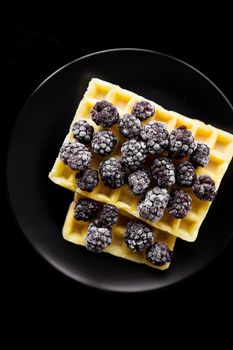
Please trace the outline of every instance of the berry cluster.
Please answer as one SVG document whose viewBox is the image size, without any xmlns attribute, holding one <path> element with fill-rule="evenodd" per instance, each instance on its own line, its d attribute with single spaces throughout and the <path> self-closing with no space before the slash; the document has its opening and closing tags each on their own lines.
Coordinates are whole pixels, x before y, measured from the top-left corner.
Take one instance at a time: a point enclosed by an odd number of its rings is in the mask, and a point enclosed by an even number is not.
<svg viewBox="0 0 233 350">
<path fill-rule="evenodd" d="M 130 221 L 127 225 L 126 230 L 124 234 L 124 240 L 127 246 L 131 251 L 135 253 L 137 252 L 144 253 L 147 260 L 154 265 L 161 266 L 171 261 L 172 252 L 171 252 L 166 244 L 158 242 L 154 242 L 153 234 L 150 229 L 146 224 L 139 221 Z"/>
<path fill-rule="evenodd" d="M 101 179 L 105 186 L 116 189 L 128 182 L 130 192 L 135 196 L 142 196 L 137 206 L 141 219 L 155 221 L 161 220 L 166 207 L 172 217 L 183 219 L 191 209 L 192 203 L 190 195 L 178 187 L 192 188 L 196 196 L 201 200 L 212 201 L 216 195 L 216 190 L 214 182 L 208 175 L 196 176 L 195 169 L 199 166 L 204 167 L 209 163 L 210 149 L 205 143 L 197 143 L 190 131 L 183 124 L 169 133 L 164 123 L 153 120 L 146 122 L 147 118 L 154 116 L 156 112 L 155 108 L 149 101 L 139 101 L 133 106 L 131 114 L 126 114 L 120 118 L 118 111 L 111 103 L 103 100 L 95 104 L 90 113 L 93 123 L 105 128 L 97 131 L 85 120 L 79 120 L 73 124 L 72 129 L 74 140 L 65 142 L 60 151 L 60 159 L 73 170 L 80 170 L 76 175 L 76 185 L 83 191 L 92 192 Z M 153 234 L 146 225 L 139 221 L 128 222 L 124 239 L 129 249 L 134 252 L 145 252 L 147 260 L 154 264 L 161 265 L 171 260 L 171 253 L 166 245 L 153 241 Z M 109 245 L 112 239 L 111 226 L 118 221 L 118 209 L 112 205 L 105 205 L 102 210 L 98 219 L 90 224 L 87 232 L 86 241 L 87 248 L 97 252 L 101 251 Z M 74 210 L 74 216 L 76 220 L 90 221 L 96 218 L 99 208 L 98 202 L 88 199 L 80 199 L 76 204 Z M 109 156 L 114 150 L 119 141 L 113 131 L 106 129 L 111 127 L 116 123 L 120 133 L 127 139 L 121 146 L 121 159 L 111 157 L 101 161 L 98 171 L 91 168 L 92 152 L 101 157 Z M 142 167 L 148 163 L 150 164 L 147 170 Z M 170 187 L 176 185 L 175 189 Z"/>
<path fill-rule="evenodd" d="M 100 252 L 109 245 L 112 241 L 112 226 L 118 222 L 119 212 L 117 208 L 113 205 L 108 204 L 104 205 L 99 213 L 100 206 L 99 203 L 91 199 L 85 199 L 81 198 L 75 203 L 74 208 L 74 216 L 75 220 L 90 221 L 95 220 L 88 227 L 86 236 L 85 241 L 87 249 L 96 252 Z M 98 213 L 100 214 L 97 220 Z"/>
</svg>

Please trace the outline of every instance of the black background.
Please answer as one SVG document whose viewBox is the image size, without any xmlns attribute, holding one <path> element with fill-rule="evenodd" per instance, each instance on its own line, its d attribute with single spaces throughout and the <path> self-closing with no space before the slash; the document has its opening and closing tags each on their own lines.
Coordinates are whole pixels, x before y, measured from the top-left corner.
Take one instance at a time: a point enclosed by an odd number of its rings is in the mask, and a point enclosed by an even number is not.
<svg viewBox="0 0 233 350">
<path fill-rule="evenodd" d="M 76 9 L 67 11 L 49 3 L 46 9 L 35 9 L 28 14 L 24 10 L 14 9 L 7 11 L 1 22 L 3 43 L 1 80 L 4 88 L 4 95 L 2 99 L 1 120 L 4 124 L 4 134 L 7 140 L 2 143 L 2 154 L 6 155 L 10 132 L 19 112 L 27 98 L 44 79 L 61 66 L 72 60 L 92 52 L 116 47 L 137 47 L 151 49 L 175 56 L 194 66 L 205 74 L 219 87 L 232 103 L 233 99 L 232 61 L 233 56 L 230 51 L 231 35 L 231 24 L 227 17 L 227 8 L 215 18 L 211 15 L 201 18 L 199 14 L 191 18 L 188 10 L 188 15 L 174 16 L 166 16 L 166 12 L 152 14 L 149 8 L 140 9 L 122 18 L 122 9 L 116 9 L 110 5 L 105 16 L 101 9 L 97 13 L 94 8 L 86 10 Z M 215 312 L 230 308 L 232 304 L 232 260 L 233 242 L 231 242 L 221 255 L 207 268 L 193 277 L 171 288 L 144 295 L 115 295 L 101 292 L 84 287 L 60 274 L 45 262 L 31 247 L 18 228 L 8 209 L 3 220 L 9 225 L 3 229 L 2 237 L 7 239 L 1 256 L 6 255 L 4 269 L 6 277 L 6 295 L 10 297 L 12 305 L 23 312 L 27 306 L 33 312 L 41 310 L 41 302 L 47 305 L 47 310 L 60 309 L 63 304 L 65 310 L 78 310 L 82 299 L 85 308 L 93 311 L 98 310 L 100 301 L 104 298 L 110 303 L 121 302 L 123 307 L 130 299 L 132 313 L 141 308 L 139 303 L 144 303 L 146 308 L 159 300 L 159 305 L 166 305 L 172 313 L 185 306 L 187 313 L 195 310 L 200 301 Z M 15 169 L 15 177 L 17 182 L 17 173 L 21 169 Z M 4 168 L 5 159 L 2 155 L 1 160 Z M 223 24 L 219 19 L 224 17 Z"/>
</svg>

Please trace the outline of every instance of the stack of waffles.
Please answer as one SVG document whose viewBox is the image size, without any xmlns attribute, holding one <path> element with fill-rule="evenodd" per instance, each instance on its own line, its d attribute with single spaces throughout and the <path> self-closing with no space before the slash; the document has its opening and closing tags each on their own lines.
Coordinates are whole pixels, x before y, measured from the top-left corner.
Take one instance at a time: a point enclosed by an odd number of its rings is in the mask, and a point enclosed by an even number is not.
<svg viewBox="0 0 233 350">
<path fill-rule="evenodd" d="M 195 196 L 191 191 L 187 190 L 192 199 L 192 209 L 184 219 L 177 219 L 165 212 L 164 216 L 159 221 L 153 222 L 141 219 L 138 212 L 137 207 L 138 198 L 133 196 L 126 185 L 114 190 L 105 186 L 101 180 L 96 188 L 90 193 L 83 191 L 76 186 L 76 181 L 75 176 L 77 172 L 73 170 L 63 163 L 58 156 L 51 171 L 49 177 L 53 182 L 74 192 L 74 200 L 71 204 L 68 211 L 63 229 L 63 237 L 67 240 L 76 244 L 81 245 L 85 245 L 85 236 L 87 231 L 88 223 L 74 220 L 74 205 L 77 200 L 84 197 L 90 198 L 103 204 L 114 204 L 119 210 L 120 214 L 120 218 L 117 224 L 113 226 L 113 237 L 112 244 L 103 250 L 113 255 L 140 263 L 144 263 L 154 268 L 165 269 L 169 267 L 168 263 L 160 267 L 153 265 L 147 261 L 143 254 L 135 253 L 131 252 L 126 246 L 123 238 L 127 222 L 134 219 L 139 219 L 146 222 L 150 227 L 153 232 L 155 240 L 167 244 L 170 250 L 174 249 L 175 242 L 177 237 L 190 242 L 194 241 L 197 237 L 201 225 L 210 207 L 211 202 L 202 201 Z M 145 121 L 147 122 L 152 120 L 164 122 L 169 131 L 182 125 L 186 126 L 188 130 L 192 131 L 195 140 L 206 143 L 210 149 L 210 160 L 208 164 L 205 168 L 198 167 L 196 172 L 198 176 L 202 174 L 208 175 L 214 180 L 217 189 L 231 160 L 233 153 L 233 135 L 206 124 L 196 119 L 188 118 L 172 111 L 168 111 L 152 101 L 148 101 L 155 107 L 155 115 Z M 89 112 L 98 101 L 105 100 L 112 103 L 118 110 L 120 117 L 131 112 L 135 103 L 147 99 L 134 93 L 107 82 L 97 79 L 92 79 L 84 96 L 79 105 L 71 125 L 80 119 L 85 120 L 94 127 L 95 132 L 101 128 L 93 122 Z M 119 146 L 125 141 L 116 124 L 111 129 L 117 137 Z M 104 159 L 94 154 L 91 167 L 95 169 L 99 169 L 99 163 Z M 110 156 L 120 159 L 120 147 L 116 147 Z M 65 140 L 66 141 L 74 140 L 71 126 Z"/>
</svg>

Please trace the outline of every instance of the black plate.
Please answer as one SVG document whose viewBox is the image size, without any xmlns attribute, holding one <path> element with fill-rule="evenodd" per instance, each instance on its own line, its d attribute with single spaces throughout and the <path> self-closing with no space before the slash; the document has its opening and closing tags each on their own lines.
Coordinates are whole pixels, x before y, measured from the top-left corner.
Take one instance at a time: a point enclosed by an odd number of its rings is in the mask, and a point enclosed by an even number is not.
<svg viewBox="0 0 233 350">
<path fill-rule="evenodd" d="M 69 243 L 62 239 L 61 230 L 68 207 L 73 198 L 73 193 L 54 184 L 48 180 L 48 175 L 78 105 L 90 79 L 95 77 L 118 84 L 125 88 L 136 92 L 168 108 L 189 116 L 197 118 L 228 131 L 232 128 L 232 107 L 224 95 L 211 81 L 198 71 L 180 60 L 155 52 L 136 49 L 118 49 L 95 53 L 81 58 L 70 63 L 59 70 L 42 83 L 29 99 L 23 108 L 16 123 L 12 136 L 9 150 L 7 171 L 9 196 L 12 208 L 21 229 L 34 247 L 49 263 L 68 276 L 87 285 L 107 290 L 129 292 L 153 290 L 173 284 L 191 275 L 205 266 L 219 254 L 232 236 L 232 206 L 226 206 L 228 190 L 232 184 L 231 169 L 229 169 L 220 188 L 218 196 L 200 230 L 196 243 L 177 242 L 174 259 L 170 269 L 164 272 L 159 271 L 104 254 L 94 254 L 81 247 Z M 218 219 L 224 216 L 224 220 Z"/>
</svg>

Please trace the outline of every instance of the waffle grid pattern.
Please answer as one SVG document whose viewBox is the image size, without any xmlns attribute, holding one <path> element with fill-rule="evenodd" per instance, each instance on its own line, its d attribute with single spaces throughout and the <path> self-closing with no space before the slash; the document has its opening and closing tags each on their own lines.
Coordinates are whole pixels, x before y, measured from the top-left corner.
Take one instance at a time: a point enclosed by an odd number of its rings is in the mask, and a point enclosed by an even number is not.
<svg viewBox="0 0 233 350">
<path fill-rule="evenodd" d="M 130 251 L 124 242 L 123 237 L 127 222 L 135 218 L 126 213 L 122 212 L 120 215 L 119 222 L 112 227 L 112 233 L 113 239 L 111 245 L 110 245 L 102 251 L 112 255 L 133 261 L 138 263 L 145 264 L 149 266 L 157 269 L 164 270 L 168 268 L 170 264 L 166 264 L 160 267 L 152 264 L 148 262 L 145 258 L 145 254 L 141 253 L 134 253 Z M 74 220 L 74 207 L 75 201 L 83 197 L 79 193 L 75 193 L 74 202 L 71 203 L 67 214 L 63 229 L 63 236 L 66 240 L 75 244 L 85 246 L 85 238 L 89 222 L 79 221 Z M 162 242 L 167 244 L 170 250 L 173 250 L 176 241 L 176 237 L 165 232 L 160 231 L 152 228 L 153 234 L 156 241 Z"/>
<path fill-rule="evenodd" d="M 190 119 L 172 111 L 168 111 L 151 101 L 150 102 L 156 107 L 156 114 L 142 123 L 144 123 L 152 120 L 161 121 L 165 123 L 169 131 L 182 125 L 186 125 L 187 129 L 191 130 L 196 140 L 205 142 L 209 146 L 211 151 L 209 164 L 204 168 L 197 168 L 197 175 L 204 174 L 211 176 L 215 182 L 217 189 L 231 160 L 233 153 L 233 135 L 206 124 L 196 119 Z M 106 203 L 110 203 L 115 205 L 120 209 L 132 215 L 136 218 L 140 218 L 137 209 L 138 198 L 131 195 L 126 185 L 116 190 L 105 187 L 101 181 L 91 194 L 76 188 L 75 179 L 75 172 L 65 165 L 57 158 L 52 170 L 49 175 L 50 179 L 56 183 L 70 190 L 79 192 L 87 197 Z M 90 116 L 90 111 L 96 102 L 104 99 L 110 102 L 118 109 L 120 116 L 131 112 L 134 104 L 144 98 L 126 90 L 122 89 L 118 86 L 96 79 L 92 79 L 86 92 L 78 108 L 72 123 L 79 119 L 85 119 L 94 127 L 95 131 L 101 128 L 95 125 Z M 153 222 L 145 220 L 148 224 L 160 230 L 168 232 L 175 236 L 187 241 L 194 241 L 198 234 L 199 229 L 209 209 L 211 202 L 200 201 L 192 192 L 188 190 L 192 198 L 192 209 L 185 219 L 176 219 L 169 215 L 167 210 L 161 220 L 157 222 Z M 120 159 L 120 146 L 124 140 L 116 125 L 111 128 L 120 142 L 111 155 Z M 95 155 L 93 156 L 92 167 L 97 169 L 99 164 L 104 158 Z M 70 130 L 65 140 L 70 140 L 74 139 Z"/>
</svg>

